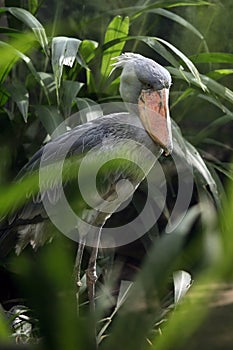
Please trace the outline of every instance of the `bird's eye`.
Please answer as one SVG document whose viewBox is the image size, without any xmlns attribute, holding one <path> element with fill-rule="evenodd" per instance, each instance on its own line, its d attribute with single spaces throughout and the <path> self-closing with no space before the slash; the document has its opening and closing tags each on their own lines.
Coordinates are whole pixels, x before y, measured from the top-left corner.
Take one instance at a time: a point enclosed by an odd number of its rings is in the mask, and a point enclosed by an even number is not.
<svg viewBox="0 0 233 350">
<path fill-rule="evenodd" d="M 152 84 L 148 83 L 145 84 L 145 89 L 153 89 L 153 88 Z"/>
</svg>

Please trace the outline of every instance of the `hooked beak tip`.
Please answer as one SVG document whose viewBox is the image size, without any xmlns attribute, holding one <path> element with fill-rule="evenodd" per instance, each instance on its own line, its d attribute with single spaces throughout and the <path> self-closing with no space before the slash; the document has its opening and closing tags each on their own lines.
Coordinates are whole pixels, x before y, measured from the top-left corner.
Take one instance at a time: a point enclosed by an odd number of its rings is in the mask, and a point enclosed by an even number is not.
<svg viewBox="0 0 233 350">
<path fill-rule="evenodd" d="M 173 150 L 173 146 L 171 145 L 172 146 L 164 147 L 164 155 L 167 156 L 171 155 L 171 154 Z"/>
</svg>

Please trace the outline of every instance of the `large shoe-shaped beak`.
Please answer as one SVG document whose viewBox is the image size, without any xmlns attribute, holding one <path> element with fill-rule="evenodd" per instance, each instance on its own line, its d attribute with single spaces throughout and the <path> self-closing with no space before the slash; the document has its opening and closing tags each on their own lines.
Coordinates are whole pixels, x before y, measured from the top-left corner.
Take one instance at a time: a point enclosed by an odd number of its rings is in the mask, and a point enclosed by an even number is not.
<svg viewBox="0 0 233 350">
<path fill-rule="evenodd" d="M 142 90 L 138 100 L 138 105 L 140 118 L 145 128 L 149 134 L 152 139 L 162 147 L 165 151 L 165 156 L 171 153 L 173 148 L 172 141 L 171 124 L 168 103 L 169 93 L 168 89 L 164 88 L 164 89 L 158 91 L 146 90 Z"/>
</svg>

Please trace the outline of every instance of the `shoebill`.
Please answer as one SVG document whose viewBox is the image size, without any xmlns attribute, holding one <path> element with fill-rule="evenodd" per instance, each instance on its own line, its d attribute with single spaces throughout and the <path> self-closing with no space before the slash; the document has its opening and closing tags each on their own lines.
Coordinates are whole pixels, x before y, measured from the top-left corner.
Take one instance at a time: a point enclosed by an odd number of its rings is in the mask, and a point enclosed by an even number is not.
<svg viewBox="0 0 233 350">
<path fill-rule="evenodd" d="M 77 201 L 82 209 L 79 213 L 81 220 L 74 221 L 70 229 L 77 233 L 75 238 L 79 243 L 76 260 L 77 283 L 80 284 L 80 266 L 85 243 L 92 247 L 88 267 L 86 271 L 88 293 L 90 302 L 94 308 L 95 283 L 97 278 L 96 271 L 96 263 L 98 248 L 101 244 L 101 232 L 106 221 L 123 203 L 129 199 L 163 152 L 167 155 L 172 151 L 172 138 L 168 102 L 171 77 L 168 71 L 162 66 L 150 59 L 134 53 L 126 53 L 116 58 L 115 68 L 122 68 L 120 79 L 120 94 L 127 107 L 126 111 L 104 115 L 90 122 L 77 126 L 58 137 L 53 139 L 39 150 L 24 167 L 20 174 L 21 178 L 40 167 L 42 157 L 45 165 L 52 165 L 64 158 L 68 159 L 77 156 L 79 161 L 87 157 L 86 168 L 86 180 L 88 184 L 88 167 L 90 167 L 90 177 L 92 163 L 107 160 L 116 157 L 123 159 L 125 154 L 126 161 L 119 161 L 116 166 L 108 166 L 98 177 L 97 191 L 92 194 L 90 189 L 89 197 L 91 198 L 92 207 L 80 196 Z M 5 257 L 14 246 L 18 255 L 29 242 L 36 250 L 49 236 L 45 226 L 51 216 L 44 206 L 45 198 L 54 210 L 52 215 L 56 215 L 56 206 L 59 201 L 59 192 L 55 184 L 48 180 L 48 186 L 32 198 L 5 221 L 0 228 L 0 255 Z M 144 161 L 143 171 L 136 166 L 137 160 Z M 154 156 L 147 159 L 147 149 Z M 63 186 L 68 186 L 69 180 L 65 180 Z M 62 213 L 64 222 L 66 213 Z M 117 155 L 120 149 L 121 157 Z M 127 154 L 131 156 L 128 162 Z M 61 216 L 59 209 L 57 215 Z M 91 227 L 90 231 L 87 227 Z"/>
</svg>

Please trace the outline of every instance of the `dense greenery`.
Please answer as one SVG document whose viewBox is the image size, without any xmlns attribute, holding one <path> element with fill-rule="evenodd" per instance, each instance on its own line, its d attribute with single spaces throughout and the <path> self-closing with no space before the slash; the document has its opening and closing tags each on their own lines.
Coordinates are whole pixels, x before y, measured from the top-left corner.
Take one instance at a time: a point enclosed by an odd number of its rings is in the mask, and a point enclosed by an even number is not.
<svg viewBox="0 0 233 350">
<path fill-rule="evenodd" d="M 103 276 L 107 268 L 107 278 L 99 281 L 97 310 L 94 316 L 90 314 L 87 305 L 84 276 L 80 299 L 79 317 L 77 317 L 77 303 L 72 275 L 75 247 L 58 233 L 52 243 L 45 246 L 36 254 L 29 251 L 19 257 L 12 256 L 2 263 L 2 269 L 13 275 L 14 285 L 8 287 L 24 297 L 23 301 L 17 299 L 15 304 L 26 304 L 33 330 L 26 324 L 20 334 L 16 330 L 13 339 L 35 344 L 39 338 L 44 339 L 35 346 L 45 349 L 94 349 L 95 325 L 97 323 L 97 338 L 100 349 L 182 349 L 191 335 L 201 324 L 208 310 L 208 301 L 214 291 L 212 284 L 232 279 L 231 269 L 233 257 L 231 246 L 233 192 L 231 159 L 232 151 L 232 111 L 233 97 L 232 74 L 233 54 L 230 39 L 233 24 L 225 18 L 225 11 L 232 15 L 232 1 L 174 1 L 117 1 L 98 1 L 91 3 L 75 0 L 67 3 L 60 1 L 7 1 L 1 8 L 0 41 L 1 52 L 0 59 L 0 153 L 1 157 L 0 172 L 0 215 L 4 215 L 24 203 L 29 188 L 36 192 L 36 179 L 32 176 L 19 183 L 12 183 L 19 170 L 53 132 L 63 133 L 65 128 L 55 129 L 69 116 L 85 108 L 92 108 L 97 104 L 112 101 L 120 101 L 119 90 L 119 70 L 110 74 L 115 57 L 126 51 L 136 52 L 154 59 L 167 67 L 174 79 L 170 97 L 171 114 L 174 121 L 173 134 L 182 150 L 183 160 L 188 154 L 194 170 L 195 188 L 191 204 L 183 221 L 171 235 L 163 234 L 167 221 L 167 214 L 174 204 L 177 181 L 172 161 L 164 158 L 162 162 L 170 187 L 162 221 L 149 232 L 149 241 L 142 242 L 143 249 L 147 251 L 133 285 L 120 285 L 121 292 L 116 301 L 111 294 L 119 266 L 114 265 L 112 252 L 102 253 L 98 260 L 99 275 Z M 173 272 L 181 269 L 189 271 L 194 279 L 194 283 L 184 301 L 173 311 L 174 298 L 168 293 L 173 289 L 171 277 Z M 10 326 L 19 313 L 6 320 L 2 309 L 0 321 L 0 338 L 2 343 L 8 343 L 12 337 Z M 9 310 L 11 291 L 2 298 L 3 307 Z M 134 204 L 137 210 L 141 209 L 136 197 Z M 169 296 L 169 301 L 164 303 L 164 296 Z M 178 289 L 184 288 L 180 281 Z M 203 299 L 197 298 L 201 291 Z"/>
</svg>

